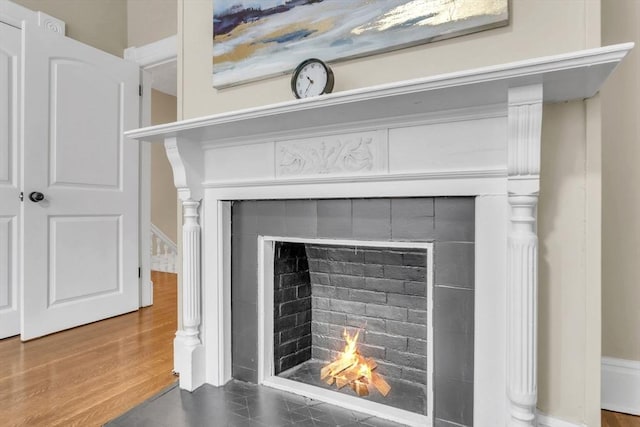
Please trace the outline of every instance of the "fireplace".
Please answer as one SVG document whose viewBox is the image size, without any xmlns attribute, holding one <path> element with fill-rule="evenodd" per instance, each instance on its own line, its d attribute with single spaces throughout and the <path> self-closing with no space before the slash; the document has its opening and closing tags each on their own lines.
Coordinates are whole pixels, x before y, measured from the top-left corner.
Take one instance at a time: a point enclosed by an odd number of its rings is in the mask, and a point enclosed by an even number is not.
<svg viewBox="0 0 640 427">
<path fill-rule="evenodd" d="M 347 399 L 351 408 L 412 425 L 425 425 L 436 419 L 469 426 L 473 424 L 474 269 L 475 211 L 474 197 L 439 197 L 435 198 L 404 198 L 241 201 L 233 203 L 231 217 L 231 306 L 232 376 L 237 379 L 270 385 L 343 405 Z M 344 344 L 343 334 L 345 330 L 351 334 L 359 333 L 358 348 L 363 357 L 375 359 L 376 371 L 392 386 L 387 397 L 371 386 L 364 404 L 353 397 L 359 395 L 348 387 L 339 388 L 320 379 L 320 369 L 337 357 Z"/>
<path fill-rule="evenodd" d="M 128 132 L 126 136 L 142 140 L 163 141 L 174 172 L 174 180 L 183 206 L 181 315 L 174 345 L 174 364 L 183 389 L 192 390 L 204 383 L 223 385 L 234 376 L 257 382 L 267 383 L 273 368 L 274 350 L 265 351 L 274 333 L 263 325 L 256 335 L 255 326 L 275 300 L 265 300 L 264 285 L 253 289 L 232 285 L 233 262 L 238 245 L 232 245 L 232 204 L 256 200 L 261 205 L 240 227 L 279 222 L 284 218 L 291 230 L 308 231 L 309 206 L 315 204 L 318 219 L 325 203 L 334 203 L 331 213 L 347 209 L 337 201 L 351 200 L 351 207 L 384 199 L 433 200 L 437 219 L 438 200 L 472 200 L 473 237 L 473 323 L 471 329 L 473 356 L 469 371 L 472 386 L 464 389 L 473 404 L 462 424 L 481 426 L 505 425 L 536 426 L 537 372 L 537 243 L 536 210 L 540 185 L 540 146 L 543 103 L 589 98 L 597 92 L 607 77 L 632 46 L 625 44 L 447 74 L 216 115 Z M 326 245 L 325 239 L 357 241 L 344 243 L 351 247 L 362 245 L 361 241 L 393 241 L 397 239 L 358 235 L 361 226 L 374 211 L 365 207 L 363 221 L 351 220 L 351 235 L 342 234 L 343 215 L 328 216 L 330 235 L 301 235 L 286 231 L 240 238 L 255 241 L 258 253 L 296 236 L 306 245 Z M 438 364 L 441 359 L 460 370 L 455 348 L 439 358 L 438 331 L 438 256 L 438 236 L 416 240 L 434 244 L 434 405 L 435 413 L 427 425 L 438 425 L 439 411 L 449 395 L 455 401 L 461 391 L 440 382 Z M 248 350 L 241 364 L 234 355 L 237 334 L 252 337 L 259 345 Z M 243 256 L 243 272 L 264 271 L 264 257 Z M 444 214 L 441 227 L 462 230 L 452 226 L 459 220 L 459 213 Z M 464 305 L 458 301 L 448 313 L 458 319 Z M 270 214 L 269 204 L 286 206 L 280 214 Z M 238 312 L 256 319 L 243 325 Z M 232 305 L 234 293 L 244 298 Z"/>
</svg>

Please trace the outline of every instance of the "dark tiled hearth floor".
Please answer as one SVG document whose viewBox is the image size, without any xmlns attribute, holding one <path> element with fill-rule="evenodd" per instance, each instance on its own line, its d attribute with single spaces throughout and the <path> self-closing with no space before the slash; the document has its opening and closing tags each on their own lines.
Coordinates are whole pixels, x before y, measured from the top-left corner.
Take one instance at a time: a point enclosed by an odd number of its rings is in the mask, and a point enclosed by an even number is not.
<svg viewBox="0 0 640 427">
<path fill-rule="evenodd" d="M 277 390 L 236 381 L 232 381 L 223 387 L 217 388 L 206 384 L 191 393 L 179 389 L 177 384 L 163 391 L 153 398 L 106 424 L 107 427 L 268 427 L 292 426 L 307 427 L 354 427 L 358 426 L 371 427 L 398 427 L 402 425 L 364 414 Z"/>
</svg>

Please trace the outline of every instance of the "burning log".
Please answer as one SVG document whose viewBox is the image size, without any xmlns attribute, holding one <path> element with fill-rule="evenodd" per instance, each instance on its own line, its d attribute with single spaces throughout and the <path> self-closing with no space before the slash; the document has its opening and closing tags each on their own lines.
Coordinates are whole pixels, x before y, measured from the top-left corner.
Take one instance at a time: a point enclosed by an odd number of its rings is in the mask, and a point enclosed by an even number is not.
<svg viewBox="0 0 640 427">
<path fill-rule="evenodd" d="M 345 359 L 339 359 L 322 368 L 321 373 L 321 379 L 325 379 L 328 376 L 335 376 L 346 369 L 347 369 L 354 365 L 356 361 Z"/>
<path fill-rule="evenodd" d="M 374 372 L 372 372 L 371 384 L 384 396 L 386 397 L 389 392 L 391 388 L 389 384 L 381 376 Z"/>
<path fill-rule="evenodd" d="M 349 383 L 349 382 L 346 378 L 342 377 L 336 377 L 336 387 L 337 385 L 338 389 L 341 389 Z"/>
<path fill-rule="evenodd" d="M 369 389 L 371 385 L 379 392 L 386 397 L 392 387 L 377 372 L 373 372 L 377 367 L 377 363 L 371 358 L 365 358 L 358 353 L 357 348 L 357 341 L 360 330 L 352 337 L 345 329 L 343 335 L 347 343 L 344 350 L 336 360 L 323 367 L 320 374 L 321 379 L 331 386 L 335 383 L 339 390 L 349 384 L 359 397 L 365 396 L 369 395 Z"/>
<path fill-rule="evenodd" d="M 356 381 L 364 375 L 361 371 L 361 366 L 363 366 L 359 364 L 355 364 L 352 366 L 344 371 L 342 376 L 350 383 Z"/>
<path fill-rule="evenodd" d="M 354 391 L 361 397 L 363 396 L 367 396 L 369 393 L 367 385 L 363 382 L 357 380 L 351 383 Z"/>
</svg>

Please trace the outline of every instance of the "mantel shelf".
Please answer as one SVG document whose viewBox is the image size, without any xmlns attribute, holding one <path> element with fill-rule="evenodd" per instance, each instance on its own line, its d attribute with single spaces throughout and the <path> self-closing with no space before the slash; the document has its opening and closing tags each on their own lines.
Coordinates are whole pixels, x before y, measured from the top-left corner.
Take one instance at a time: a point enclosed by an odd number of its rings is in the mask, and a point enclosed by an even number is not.
<svg viewBox="0 0 640 427">
<path fill-rule="evenodd" d="M 626 43 L 564 54 L 457 72 L 336 93 L 310 99 L 298 100 L 230 112 L 128 131 L 125 136 L 134 139 L 161 143 L 165 138 L 172 137 L 200 142 L 206 141 L 210 142 L 287 132 L 293 130 L 338 126 L 348 123 L 364 123 L 392 117 L 403 117 L 491 105 L 506 105 L 508 88 L 542 83 L 544 102 L 558 102 L 591 97 L 596 94 L 607 77 L 633 47 L 634 43 Z"/>
</svg>

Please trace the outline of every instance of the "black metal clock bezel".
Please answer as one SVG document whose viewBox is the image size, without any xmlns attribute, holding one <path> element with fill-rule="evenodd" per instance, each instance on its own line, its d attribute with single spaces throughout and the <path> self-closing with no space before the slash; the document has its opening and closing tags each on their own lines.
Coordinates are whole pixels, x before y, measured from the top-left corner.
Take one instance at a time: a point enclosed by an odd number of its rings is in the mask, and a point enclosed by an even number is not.
<svg viewBox="0 0 640 427">
<path fill-rule="evenodd" d="M 309 58 L 300 63 L 295 69 L 291 79 L 291 89 L 293 93 L 297 99 L 303 99 L 297 91 L 297 86 L 296 85 L 298 77 L 303 68 L 312 63 L 317 63 L 321 65 L 325 70 L 327 74 L 327 81 L 320 95 L 330 93 L 332 92 L 334 85 L 334 75 L 332 69 L 323 61 L 317 58 Z"/>
</svg>

